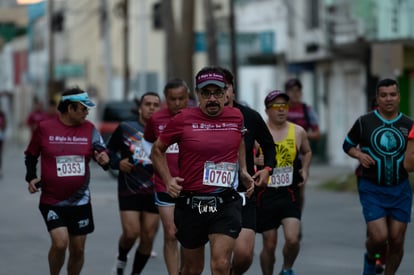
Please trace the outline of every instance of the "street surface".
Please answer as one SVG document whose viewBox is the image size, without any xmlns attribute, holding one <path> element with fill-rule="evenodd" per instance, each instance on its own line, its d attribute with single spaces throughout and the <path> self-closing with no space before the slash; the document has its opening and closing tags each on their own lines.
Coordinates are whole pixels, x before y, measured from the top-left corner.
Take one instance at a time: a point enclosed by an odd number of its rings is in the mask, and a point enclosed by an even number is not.
<svg viewBox="0 0 414 275">
<path fill-rule="evenodd" d="M 311 178 L 307 191 L 306 206 L 303 219 L 303 237 L 301 250 L 294 268 L 296 275 L 354 275 L 362 273 L 365 227 L 357 195 L 348 193 L 335 193 L 318 190 L 316 186 L 325 174 L 342 173 L 351 171 L 330 167 L 318 166 L 311 169 Z M 47 254 L 49 247 L 49 237 L 37 206 L 39 194 L 29 194 L 24 178 L 25 174 L 23 151 L 27 145 L 9 142 L 5 144 L 3 176 L 0 180 L 0 201 L 2 205 L 0 212 L 1 221 L 0 234 L 0 275 L 41 275 L 48 274 Z M 95 232 L 87 237 L 85 262 L 82 275 L 110 274 L 117 252 L 117 244 L 121 229 L 119 221 L 116 193 L 116 181 L 100 169 L 97 165 L 93 163 L 91 186 L 95 225 Z M 410 223 L 407 233 L 404 259 L 397 274 L 404 275 L 414 274 L 414 229 Z M 158 255 L 150 259 L 142 274 L 167 274 L 162 256 L 162 228 L 160 227 L 154 248 Z M 257 235 L 254 262 L 247 274 L 261 274 L 259 259 L 261 247 L 261 235 Z M 274 273 L 278 274 L 281 268 L 281 248 L 283 244 L 283 237 L 279 232 L 280 241 L 277 251 L 277 260 Z M 207 248 L 204 274 L 210 274 Z M 126 274 L 129 274 L 132 260 L 130 260 Z"/>
</svg>

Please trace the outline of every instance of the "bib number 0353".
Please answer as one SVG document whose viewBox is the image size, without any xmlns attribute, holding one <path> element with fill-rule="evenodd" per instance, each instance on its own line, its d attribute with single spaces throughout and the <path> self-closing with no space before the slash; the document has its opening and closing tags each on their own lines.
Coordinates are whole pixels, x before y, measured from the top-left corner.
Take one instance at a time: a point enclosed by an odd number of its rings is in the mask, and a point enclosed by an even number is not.
<svg viewBox="0 0 414 275">
<path fill-rule="evenodd" d="M 83 156 L 60 156 L 56 158 L 57 177 L 77 176 L 84 176 L 85 174 L 85 160 Z"/>
</svg>

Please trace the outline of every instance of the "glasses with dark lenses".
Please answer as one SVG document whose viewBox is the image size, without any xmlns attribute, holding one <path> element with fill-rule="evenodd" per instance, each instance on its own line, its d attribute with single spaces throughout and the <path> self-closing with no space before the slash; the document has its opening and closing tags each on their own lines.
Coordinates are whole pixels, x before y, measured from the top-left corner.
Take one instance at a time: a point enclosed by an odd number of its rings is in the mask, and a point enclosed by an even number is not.
<svg viewBox="0 0 414 275">
<path fill-rule="evenodd" d="M 288 104 L 286 103 L 274 103 L 271 105 L 267 107 L 270 108 L 271 108 L 275 110 L 287 110 L 288 108 Z"/>
<path fill-rule="evenodd" d="M 204 99 L 208 99 L 213 95 L 215 99 L 222 98 L 224 95 L 224 91 L 220 89 L 221 90 L 216 90 L 212 91 L 207 89 L 202 89 L 200 93 L 202 98 Z"/>
</svg>

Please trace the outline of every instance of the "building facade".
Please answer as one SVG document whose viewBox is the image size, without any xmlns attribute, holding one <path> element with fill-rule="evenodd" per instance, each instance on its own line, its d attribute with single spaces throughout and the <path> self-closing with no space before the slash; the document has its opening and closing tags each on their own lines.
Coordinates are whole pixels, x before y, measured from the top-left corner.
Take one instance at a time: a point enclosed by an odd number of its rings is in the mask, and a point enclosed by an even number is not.
<svg viewBox="0 0 414 275">
<path fill-rule="evenodd" d="M 401 110 L 409 116 L 414 108 L 414 97 L 409 94 L 414 86 L 414 26 L 413 22 L 414 1 L 364 0 L 357 1 L 333 0 L 236 0 L 234 4 L 237 62 L 237 98 L 265 116 L 263 104 L 264 97 L 272 89 L 283 89 L 284 82 L 290 77 L 299 77 L 303 83 L 304 101 L 312 105 L 318 113 L 323 137 L 315 149 L 316 159 L 338 165 L 355 165 L 354 161 L 342 153 L 342 142 L 348 130 L 358 116 L 368 111 L 370 103 L 375 96 L 375 85 L 379 78 L 396 77 L 401 85 Z M 0 58 L 6 65 L 0 69 L 0 79 L 5 79 L 0 85 L 14 93 L 14 98 L 25 99 L 22 113 L 16 116 L 16 125 L 20 123 L 25 114 L 30 111 L 30 98 L 36 96 L 47 99 L 51 75 L 56 88 L 77 85 L 88 90 L 97 102 L 137 97 L 149 90 L 161 93 L 166 79 L 166 35 L 160 23 L 160 0 L 144 0 L 128 1 L 128 17 L 124 12 L 126 1 L 116 0 L 84 1 L 80 0 L 63 1 L 55 0 L 28 6 L 28 35 L 7 43 L 0 52 Z M 230 9 L 229 1 L 213 0 L 213 13 L 217 40 L 218 64 L 230 68 L 232 62 L 229 42 L 231 30 L 229 21 Z M 195 42 L 193 60 L 194 73 L 210 62 L 207 57 L 205 0 L 196 0 L 194 19 Z M 186 20 L 181 13 L 181 1 L 173 1 L 175 20 Z M 99 109 L 91 113 L 91 120 L 99 121 Z M 125 79 L 129 79 L 128 90 L 124 91 Z M 26 57 L 27 63 L 22 62 Z"/>
</svg>

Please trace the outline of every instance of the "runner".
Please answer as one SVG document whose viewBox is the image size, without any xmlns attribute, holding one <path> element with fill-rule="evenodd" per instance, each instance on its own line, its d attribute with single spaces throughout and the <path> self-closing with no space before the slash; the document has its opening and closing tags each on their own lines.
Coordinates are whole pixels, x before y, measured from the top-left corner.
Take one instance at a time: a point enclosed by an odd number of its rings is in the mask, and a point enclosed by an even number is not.
<svg viewBox="0 0 414 275">
<path fill-rule="evenodd" d="M 156 171 L 154 175 L 155 192 L 156 190 L 155 203 L 158 208 L 163 226 L 164 238 L 163 248 L 164 258 L 169 275 L 179 274 L 179 260 L 178 245 L 176 237 L 176 227 L 174 223 L 174 212 L 175 200 L 167 193 L 166 186 Z M 152 145 L 163 130 L 172 117 L 182 109 L 187 107 L 189 99 L 189 89 L 185 81 L 178 79 L 170 79 L 164 87 L 164 94 L 167 106 L 156 113 L 149 119 L 145 129 L 144 139 L 147 144 L 147 153 L 149 156 Z M 173 176 L 179 176 L 178 157 L 178 148 L 177 144 L 172 144 L 166 152 L 167 158 L 168 166 Z"/>
<path fill-rule="evenodd" d="M 119 124 L 110 138 L 107 145 L 111 158 L 111 168 L 119 170 L 118 179 L 118 199 L 122 229 L 122 233 L 119 239 L 117 263 L 113 271 L 118 275 L 123 275 L 127 262 L 127 256 L 139 237 L 139 243 L 136 249 L 135 255 L 133 263 L 132 274 L 140 274 L 144 268 L 150 256 L 156 234 L 158 229 L 159 217 L 157 209 L 154 203 L 154 186 L 152 181 L 153 169 L 151 162 L 143 149 L 143 134 L 146 123 L 153 113 L 160 109 L 160 98 L 158 94 L 152 92 L 148 92 L 142 95 L 138 103 L 138 120 L 130 121 L 126 121 Z"/>
<path fill-rule="evenodd" d="M 376 110 L 362 116 L 357 119 L 344 140 L 343 147 L 345 153 L 359 161 L 360 165 L 357 176 L 358 182 L 358 191 L 368 232 L 365 244 L 364 264 L 363 275 L 370 275 L 376 274 L 375 254 L 383 248 L 384 244 L 388 244 L 388 248 L 384 274 L 396 274 L 403 257 L 405 235 L 408 224 L 411 220 L 412 192 L 407 171 L 403 168 L 403 162 L 408 141 L 409 132 L 414 122 L 399 111 L 400 95 L 398 83 L 392 79 L 383 79 L 378 82 L 376 89 L 376 100 L 378 105 Z M 407 151 L 407 158 L 404 163 L 409 168 L 411 154 Z"/>
<path fill-rule="evenodd" d="M 65 260 L 66 249 L 70 250 L 67 266 L 67 274 L 80 274 L 84 261 L 86 235 L 94 231 L 94 227 L 89 186 L 90 176 L 89 162 L 91 157 L 107 170 L 110 161 L 102 138 L 92 123 L 86 120 L 90 108 L 96 105 L 89 100 L 88 94 L 79 88 L 73 88 L 65 91 L 62 95 L 58 108 L 60 116 L 53 119 L 41 121 L 34 131 L 29 144 L 25 151 L 26 179 L 30 193 L 35 193 L 41 191 L 39 207 L 51 239 L 51 244 L 48 255 L 50 275 L 59 275 Z M 37 177 L 37 164 L 39 156 L 41 160 L 41 176 Z"/>
<path fill-rule="evenodd" d="M 177 198 L 174 214 L 174 219 L 177 229 L 177 238 L 182 248 L 181 274 L 201 274 L 204 266 L 204 246 L 209 241 L 211 250 L 210 265 L 212 274 L 229 274 L 231 257 L 235 242 L 241 229 L 241 216 L 242 200 L 234 188 L 234 184 L 239 162 L 240 176 L 241 181 L 248 186 L 248 193 L 253 191 L 254 181 L 246 170 L 244 146 L 242 139 L 243 120 L 240 111 L 234 108 L 224 107 L 226 101 L 225 92 L 225 79 L 222 71 L 215 67 L 207 67 L 196 73 L 196 90 L 199 100 L 199 107 L 184 109 L 171 120 L 154 144 L 150 155 L 154 165 L 167 187 L 167 191 L 170 196 Z M 165 153 L 170 145 L 177 143 L 179 148 L 179 177 L 173 177 L 168 167 Z"/>
<path fill-rule="evenodd" d="M 275 261 L 275 252 L 277 244 L 278 234 L 277 230 L 282 224 L 285 241 L 283 249 L 283 266 L 279 275 L 294 275 L 293 266 L 299 252 L 300 246 L 300 238 L 301 210 L 299 196 L 300 193 L 299 188 L 303 187 L 308 177 L 312 154 L 306 131 L 301 126 L 288 122 L 287 119 L 289 96 L 284 92 L 276 90 L 269 93 L 265 99 L 265 103 L 266 113 L 268 117 L 268 126 L 273 138 L 276 151 L 276 161 L 277 165 L 270 178 L 268 186 L 259 192 L 257 200 L 257 232 L 262 233 L 263 245 L 260 255 L 260 261 L 263 274 L 268 275 L 273 274 L 273 270 Z"/>
<path fill-rule="evenodd" d="M 266 185 L 268 181 L 268 177 L 276 163 L 275 160 L 275 149 L 272 137 L 265 122 L 258 112 L 244 105 L 238 103 L 235 99 L 234 78 L 232 73 L 225 68 L 221 68 L 224 73 L 227 88 L 226 93 L 228 100 L 225 105 L 237 108 L 242 112 L 244 123 L 246 130 L 244 135 L 247 170 L 252 177 L 255 173 L 254 160 L 254 154 L 255 140 L 259 143 L 263 149 L 264 155 L 263 162 L 260 167 L 264 167 L 260 173 L 262 177 L 262 182 L 257 182 L 257 185 Z M 255 195 L 248 197 L 245 196 L 246 188 L 240 183 L 236 189 L 243 195 L 245 202 L 242 209 L 242 229 L 237 239 L 233 253 L 232 266 L 232 275 L 244 274 L 249 268 L 253 260 L 255 242 L 256 224 L 256 199 Z"/>
</svg>

